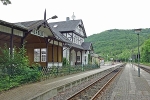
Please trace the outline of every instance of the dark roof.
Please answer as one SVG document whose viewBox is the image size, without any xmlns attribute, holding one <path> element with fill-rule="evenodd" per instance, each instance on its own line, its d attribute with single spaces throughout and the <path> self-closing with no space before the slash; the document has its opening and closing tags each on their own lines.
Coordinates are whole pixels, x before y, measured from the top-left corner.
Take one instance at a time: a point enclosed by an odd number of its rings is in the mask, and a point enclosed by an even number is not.
<svg viewBox="0 0 150 100">
<path fill-rule="evenodd" d="M 71 41 L 66 37 L 62 35 L 59 31 L 55 30 L 52 29 L 52 27 L 51 27 L 52 31 L 55 35 L 56 39 L 61 40 L 64 42 L 69 43 L 71 43 Z"/>
<path fill-rule="evenodd" d="M 70 21 L 65 21 L 55 22 L 49 23 L 52 28 L 54 25 L 57 25 L 57 27 L 55 27 L 55 29 L 61 32 L 66 31 L 74 31 L 78 25 L 81 20 L 68 20 Z"/>
<path fill-rule="evenodd" d="M 68 21 L 53 22 L 48 24 L 49 24 L 51 27 L 55 27 L 54 29 L 60 32 L 70 32 L 71 31 L 71 32 L 74 32 L 80 35 L 79 33 L 76 32 L 76 29 L 79 24 L 80 24 L 80 21 L 83 24 L 82 20 L 79 19 L 79 20 L 68 20 Z M 82 36 L 86 38 L 87 36 L 86 36 L 86 33 L 84 28 L 84 25 L 83 25 L 84 36 Z M 56 26 L 56 27 L 55 26 Z"/>
<path fill-rule="evenodd" d="M 5 22 L 7 21 L 0 20 L 0 24 L 3 25 L 10 27 L 15 27 L 13 28 L 19 29 L 25 31 L 27 31 L 27 28 L 23 26 L 17 25 L 13 23 Z"/>
<path fill-rule="evenodd" d="M 37 27 L 43 23 L 44 23 L 44 20 L 37 20 L 35 21 L 30 21 L 22 22 L 14 23 L 14 24 L 27 28 L 28 30 L 32 30 L 33 28 Z"/>
<path fill-rule="evenodd" d="M 80 45 L 74 43 L 70 44 L 72 45 L 72 47 L 84 50 L 84 48 Z"/>
<path fill-rule="evenodd" d="M 41 25 L 45 22 L 45 20 L 35 20 L 37 21 L 33 21 L 19 22 L 14 24 L 27 28 L 28 30 L 29 31 Z M 63 42 L 65 42 L 70 43 L 69 39 L 63 36 L 59 31 L 51 29 L 53 28 L 51 27 L 50 26 L 47 22 L 47 20 L 46 22 L 49 28 L 52 32 L 56 38 L 57 39 Z"/>
<path fill-rule="evenodd" d="M 92 43 L 90 42 L 83 42 L 81 46 L 85 49 L 83 50 L 91 50 Z"/>
</svg>

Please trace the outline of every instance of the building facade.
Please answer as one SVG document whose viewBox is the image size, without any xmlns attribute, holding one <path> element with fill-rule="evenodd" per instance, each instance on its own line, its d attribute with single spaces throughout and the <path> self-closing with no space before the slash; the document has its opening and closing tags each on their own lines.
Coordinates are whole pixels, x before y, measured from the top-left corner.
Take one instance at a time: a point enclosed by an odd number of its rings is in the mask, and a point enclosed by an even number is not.
<svg viewBox="0 0 150 100">
<path fill-rule="evenodd" d="M 43 17 L 46 19 L 42 20 L 30 21 L 14 23 L 11 23 L 0 20 L 0 47 L 3 48 L 4 48 L 4 44 L 6 44 L 10 50 L 10 54 L 14 55 L 13 54 L 13 48 L 16 47 L 21 47 L 24 43 L 25 45 L 25 50 L 26 48 L 28 59 L 29 57 L 30 65 L 36 63 L 43 67 L 62 66 L 63 56 L 63 45 L 66 43 L 70 43 L 70 42 L 67 38 L 63 37 L 61 33 L 52 31 L 52 30 L 47 21 L 45 16 Z"/>
<path fill-rule="evenodd" d="M 93 53 L 93 48 L 92 43 L 88 42 L 84 42 L 84 39 L 88 37 L 87 36 L 85 30 L 84 25 L 82 20 L 69 20 L 69 19 L 68 17 L 66 21 L 65 21 L 49 23 L 50 27 L 51 25 L 52 30 L 57 31 L 58 31 L 64 36 L 69 39 L 70 43 L 71 44 L 65 44 L 63 48 L 63 57 L 67 59 L 70 63 L 72 65 L 83 65 L 83 64 L 85 65 L 89 63 L 89 61 L 88 57 L 90 53 Z"/>
</svg>

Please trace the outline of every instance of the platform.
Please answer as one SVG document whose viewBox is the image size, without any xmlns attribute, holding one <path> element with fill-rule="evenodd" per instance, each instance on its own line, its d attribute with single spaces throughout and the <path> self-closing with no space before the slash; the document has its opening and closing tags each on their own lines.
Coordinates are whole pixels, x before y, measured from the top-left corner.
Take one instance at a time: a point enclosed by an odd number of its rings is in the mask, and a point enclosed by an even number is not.
<svg viewBox="0 0 150 100">
<path fill-rule="evenodd" d="M 56 88 L 54 87 L 62 86 L 64 85 L 80 79 L 94 74 L 97 73 L 101 72 L 108 69 L 113 68 L 116 66 L 121 65 L 119 64 L 115 64 L 117 65 L 113 65 L 101 66 L 101 68 L 93 70 L 80 73 L 69 75 L 65 76 L 52 79 L 51 79 L 44 81 L 31 84 L 20 86 L 22 87 L 18 87 L 2 93 L 0 95 L 0 100 L 30 100 L 35 98 L 33 97 L 39 96 L 45 93 L 50 90 Z"/>
<path fill-rule="evenodd" d="M 114 89 L 111 97 L 111 100 L 150 100 L 150 74 L 141 69 L 140 71 L 141 73 L 140 72 L 140 77 L 138 77 L 138 68 L 135 66 L 131 64 L 127 64 L 117 83 L 117 85 Z"/>
</svg>

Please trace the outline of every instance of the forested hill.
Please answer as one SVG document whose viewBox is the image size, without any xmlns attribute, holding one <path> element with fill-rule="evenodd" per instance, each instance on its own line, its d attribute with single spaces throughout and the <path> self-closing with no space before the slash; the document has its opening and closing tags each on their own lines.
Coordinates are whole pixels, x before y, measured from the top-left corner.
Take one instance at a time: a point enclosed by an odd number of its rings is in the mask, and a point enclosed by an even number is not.
<svg viewBox="0 0 150 100">
<path fill-rule="evenodd" d="M 137 43 L 137 37 L 138 37 L 136 33 L 135 34 L 134 30 L 127 30 L 111 29 L 113 30 L 109 30 L 102 32 L 101 33 L 92 35 L 85 39 L 86 42 L 91 42 L 93 43 L 94 51 L 102 56 L 106 57 L 106 55 L 112 56 L 112 57 L 116 55 L 120 54 L 125 51 L 127 50 L 128 51 L 132 49 L 135 49 L 137 46 L 138 41 Z M 150 37 L 150 29 L 141 29 L 143 30 L 139 33 L 140 45 L 146 40 Z"/>
</svg>

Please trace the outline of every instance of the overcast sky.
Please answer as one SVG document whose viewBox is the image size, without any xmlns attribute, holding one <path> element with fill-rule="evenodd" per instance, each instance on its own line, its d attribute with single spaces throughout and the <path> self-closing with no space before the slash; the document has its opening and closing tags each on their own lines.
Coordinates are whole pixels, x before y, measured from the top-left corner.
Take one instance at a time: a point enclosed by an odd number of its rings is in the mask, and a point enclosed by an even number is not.
<svg viewBox="0 0 150 100">
<path fill-rule="evenodd" d="M 146 28 L 150 28 L 150 0 L 11 0 L 12 4 L 10 5 L 4 6 L 1 2 L 0 5 L 0 20 L 3 20 L 9 22 L 16 22 L 29 21 L 43 19 L 44 17 L 44 11 L 46 8 L 47 14 L 47 18 L 49 18 L 54 15 L 56 15 L 59 17 L 56 19 L 50 20 L 50 22 L 63 21 L 65 21 L 67 16 L 71 18 L 73 11 L 77 19 L 82 19 L 84 24 L 85 29 L 88 36 L 99 33 L 106 30 L 113 29 L 125 29 Z"/>
</svg>

